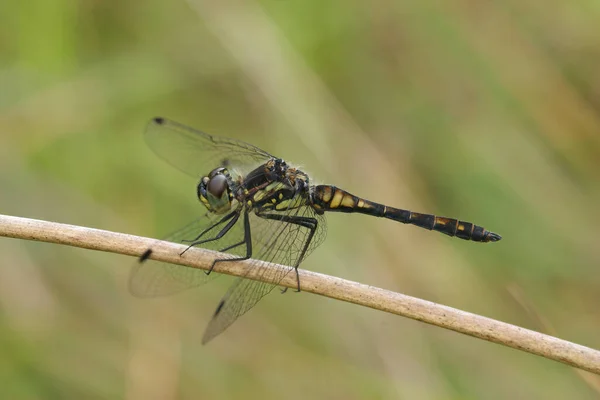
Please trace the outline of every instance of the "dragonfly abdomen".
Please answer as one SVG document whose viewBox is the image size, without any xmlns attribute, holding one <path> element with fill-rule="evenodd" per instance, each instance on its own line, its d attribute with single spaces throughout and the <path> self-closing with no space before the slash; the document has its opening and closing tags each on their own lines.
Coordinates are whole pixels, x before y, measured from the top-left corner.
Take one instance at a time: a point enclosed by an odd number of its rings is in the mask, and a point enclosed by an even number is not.
<svg viewBox="0 0 600 400">
<path fill-rule="evenodd" d="M 330 185 L 319 185 L 314 187 L 311 192 L 311 201 L 314 208 L 318 211 L 331 211 L 351 213 L 355 212 L 380 217 L 385 217 L 385 206 L 365 199 L 360 198 L 334 186 Z"/>
<path fill-rule="evenodd" d="M 417 213 L 406 210 L 386 207 L 384 217 L 400 222 L 414 225 L 423 228 L 437 231 L 452 237 L 456 236 L 461 239 L 479 242 L 494 242 L 500 240 L 501 236 L 495 233 L 488 231 L 483 227 L 472 223 L 451 218 L 444 217 L 440 217 L 430 214 L 425 214 Z"/>
<path fill-rule="evenodd" d="M 461 239 L 479 242 L 494 242 L 500 240 L 501 236 L 473 223 L 445 217 L 440 217 L 430 214 L 423 214 L 401 209 L 390 207 L 358 197 L 334 186 L 328 185 L 318 185 L 313 188 L 311 195 L 312 205 L 319 211 L 333 211 L 351 213 L 358 213 L 387 218 L 396 221 L 417 226 L 425 229 L 438 231 L 449 236 L 455 236 Z"/>
</svg>

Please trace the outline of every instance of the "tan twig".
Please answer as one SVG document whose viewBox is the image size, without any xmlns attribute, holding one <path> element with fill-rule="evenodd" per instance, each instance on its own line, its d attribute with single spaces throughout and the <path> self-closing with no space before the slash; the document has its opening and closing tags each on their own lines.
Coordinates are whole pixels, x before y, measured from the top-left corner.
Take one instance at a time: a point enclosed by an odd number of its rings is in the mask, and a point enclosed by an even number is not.
<svg viewBox="0 0 600 400">
<path fill-rule="evenodd" d="M 431 302 L 382 289 L 322 274 L 300 270 L 301 290 L 403 316 L 534 354 L 598 374 L 600 374 L 600 352 L 596 350 L 523 328 Z M 208 269 L 217 253 L 204 249 L 194 248 L 187 252 L 183 258 L 178 255 L 186 246 L 167 242 L 158 242 L 154 239 L 89 228 L 10 216 L 0 215 L 0 236 L 41 241 L 140 257 L 152 244 L 153 252 L 151 258 L 195 268 Z M 280 266 L 264 263 L 256 265 L 253 270 L 247 273 L 248 261 L 220 263 L 214 268 L 216 272 L 260 280 L 265 268 L 281 268 Z M 294 273 L 289 275 L 281 282 L 281 286 L 295 288 L 297 284 Z"/>
</svg>

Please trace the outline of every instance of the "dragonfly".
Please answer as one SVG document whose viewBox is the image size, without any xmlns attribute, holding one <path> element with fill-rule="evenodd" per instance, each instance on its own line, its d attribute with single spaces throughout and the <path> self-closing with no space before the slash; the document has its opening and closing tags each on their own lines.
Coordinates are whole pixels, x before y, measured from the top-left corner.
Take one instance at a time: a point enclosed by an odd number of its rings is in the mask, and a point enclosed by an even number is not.
<svg viewBox="0 0 600 400">
<path fill-rule="evenodd" d="M 357 213 L 384 218 L 476 242 L 498 242 L 501 236 L 472 223 L 456 219 L 414 212 L 384 205 L 359 197 L 333 185 L 313 185 L 307 174 L 283 160 L 251 144 L 238 140 L 211 135 L 165 118 L 155 118 L 150 121 L 144 135 L 147 145 L 161 158 L 178 169 L 199 180 L 195 194 L 206 209 L 206 213 L 164 240 L 188 244 L 188 249 L 198 245 L 225 254 L 214 260 L 208 271 L 149 260 L 152 253 L 151 247 L 142 255 L 130 275 L 129 288 L 132 294 L 139 297 L 151 297 L 169 295 L 200 285 L 219 275 L 211 271 L 217 263 L 251 259 L 246 274 L 259 262 L 267 262 L 275 268 L 264 268 L 259 280 L 251 280 L 239 276 L 220 301 L 203 335 L 202 344 L 206 343 L 221 333 L 275 288 L 287 274 L 296 271 L 297 291 L 300 291 L 299 266 L 313 250 L 322 243 L 326 235 L 325 212 Z"/>
</svg>

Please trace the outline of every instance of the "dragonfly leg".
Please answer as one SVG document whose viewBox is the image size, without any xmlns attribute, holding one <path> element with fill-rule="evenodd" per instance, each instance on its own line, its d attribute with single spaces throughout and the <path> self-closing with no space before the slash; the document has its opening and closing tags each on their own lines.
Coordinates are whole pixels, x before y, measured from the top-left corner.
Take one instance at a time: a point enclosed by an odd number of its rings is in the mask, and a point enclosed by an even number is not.
<svg viewBox="0 0 600 400">
<path fill-rule="evenodd" d="M 236 211 L 228 214 L 215 223 L 210 226 L 204 230 L 195 238 L 191 240 L 179 240 L 183 243 L 188 243 L 197 241 L 197 240 L 208 232 L 229 219 L 233 218 L 236 214 L 240 214 Z M 153 251 L 150 247 L 139 257 L 138 261 L 141 263 L 145 262 L 152 255 Z M 197 243 L 188 246 L 184 251 L 180 253 L 180 256 L 184 254 L 189 248 Z M 169 237 L 163 240 L 169 241 Z"/>
<path fill-rule="evenodd" d="M 246 244 L 246 239 L 244 238 L 243 240 L 239 242 L 218 250 L 220 252 L 226 252 L 232 249 L 240 246 Z M 207 273 L 208 275 L 214 268 L 214 266 L 217 262 L 222 261 L 229 261 L 233 259 L 221 259 L 213 261 L 211 267 Z M 247 258 L 236 258 L 232 260 L 242 260 Z"/>
<path fill-rule="evenodd" d="M 296 267 L 294 268 L 297 280 L 297 287 L 296 292 L 300 292 L 301 291 L 300 286 L 300 280 L 298 271 L 298 267 Z M 287 292 L 288 288 L 289 287 L 283 287 L 285 288 L 281 289 L 281 294 L 285 294 Z"/>
<path fill-rule="evenodd" d="M 245 239 L 241 239 L 243 240 L 239 242 L 231 245 L 222 249 L 217 250 L 220 252 L 226 252 L 232 249 L 240 246 L 246 243 Z"/>
<path fill-rule="evenodd" d="M 239 261 L 250 259 L 252 255 L 252 245 L 250 225 L 248 211 L 244 212 L 244 238 L 242 241 L 227 247 L 220 251 L 226 251 L 239 246 L 246 243 L 246 254 L 244 257 L 240 257 L 228 259 L 218 259 L 214 260 L 209 270 L 205 272 L 207 275 L 211 273 L 218 262 Z M 239 219 L 239 212 L 238 217 Z M 231 223 L 227 224 L 230 225 Z"/>
<path fill-rule="evenodd" d="M 227 220 L 227 219 L 231 219 L 227 224 L 215 237 L 198 241 L 195 241 L 190 244 L 187 249 L 183 251 L 180 255 L 182 255 L 192 247 L 209 242 L 217 240 L 223 237 L 237 222 L 239 218 L 240 214 L 239 212 L 235 212 L 222 219 L 213 226 L 209 228 L 209 230 L 223 222 Z M 199 237 L 205 233 L 203 232 Z"/>
<path fill-rule="evenodd" d="M 204 230 L 193 239 L 189 240 L 181 240 L 181 242 L 190 243 L 197 241 L 208 232 L 224 222 L 230 219 L 238 214 L 238 218 L 239 217 L 239 213 L 236 209 L 236 211 L 226 215 L 218 221 Z"/>
<path fill-rule="evenodd" d="M 293 267 L 295 271 L 297 280 L 297 287 L 296 292 L 300 292 L 300 279 L 298 271 L 298 268 L 306 253 L 316 231 L 319 222 L 314 218 L 310 217 L 288 215 L 266 214 L 257 213 L 257 216 L 267 219 L 276 220 L 281 222 L 285 222 L 301 226 L 309 229 L 310 231 L 305 241 L 300 254 L 294 266 Z M 283 288 L 282 293 L 286 292 L 288 288 Z"/>
</svg>

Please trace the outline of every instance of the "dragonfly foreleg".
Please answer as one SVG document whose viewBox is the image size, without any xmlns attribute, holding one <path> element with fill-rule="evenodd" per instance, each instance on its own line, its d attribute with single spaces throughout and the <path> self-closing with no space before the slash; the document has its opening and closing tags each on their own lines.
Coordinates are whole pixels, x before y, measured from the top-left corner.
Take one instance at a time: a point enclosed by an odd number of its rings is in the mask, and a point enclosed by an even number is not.
<svg viewBox="0 0 600 400">
<path fill-rule="evenodd" d="M 237 222 L 241 213 L 237 212 L 228 215 L 222 219 L 214 225 L 206 230 L 205 231 L 212 229 L 228 219 L 231 219 L 227 224 L 215 237 L 198 241 L 193 242 L 179 255 L 182 255 L 192 247 L 213 241 L 218 240 L 224 236 Z M 201 237 L 204 233 L 203 233 L 197 237 Z"/>
<path fill-rule="evenodd" d="M 252 254 L 252 243 L 250 225 L 248 211 L 245 211 L 244 216 L 244 237 L 242 241 L 232 245 L 220 250 L 222 252 L 232 249 L 246 243 L 246 254 L 244 257 L 240 257 L 228 259 L 218 259 L 214 260 L 210 268 L 206 273 L 208 276 L 213 270 L 215 265 L 219 262 L 236 261 L 240 261 L 245 260 L 251 258 Z M 239 212 L 238 217 L 239 219 Z"/>
<path fill-rule="evenodd" d="M 205 234 L 219 225 L 237 215 L 236 219 L 239 218 L 239 211 L 235 211 L 226 215 L 218 221 L 202 231 L 198 236 L 191 240 L 180 240 L 181 243 L 186 243 L 195 242 L 201 237 L 205 235 Z M 151 248 L 145 251 L 139 258 L 139 262 L 142 263 L 146 261 L 150 257 L 153 252 Z M 184 251 L 179 254 L 181 256 L 190 249 L 189 248 L 199 243 L 193 243 L 187 247 Z M 165 240 L 169 241 L 169 236 Z"/>
<path fill-rule="evenodd" d="M 197 241 L 208 232 L 233 217 L 235 217 L 236 222 L 239 217 L 239 211 L 235 211 L 226 215 L 218 221 L 202 231 L 201 233 L 197 235 L 194 239 L 188 240 L 186 239 L 180 241 L 183 243 L 192 243 Z"/>
</svg>

